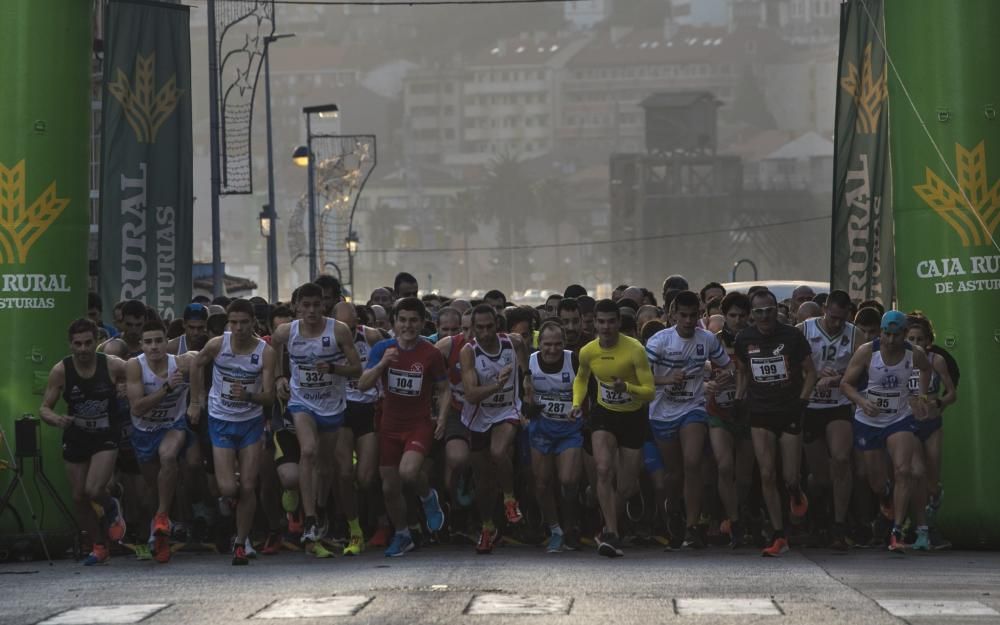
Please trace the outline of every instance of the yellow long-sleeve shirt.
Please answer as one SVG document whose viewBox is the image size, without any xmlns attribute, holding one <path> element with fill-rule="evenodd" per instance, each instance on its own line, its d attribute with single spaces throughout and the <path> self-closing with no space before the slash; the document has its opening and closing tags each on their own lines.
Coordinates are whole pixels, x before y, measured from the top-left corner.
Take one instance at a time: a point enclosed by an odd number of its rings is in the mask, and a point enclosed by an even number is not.
<svg viewBox="0 0 1000 625">
<path fill-rule="evenodd" d="M 606 349 L 601 347 L 598 339 L 593 340 L 582 348 L 579 354 L 579 368 L 574 382 L 573 393 L 573 404 L 580 407 L 586 397 L 589 379 L 592 373 L 598 384 L 597 402 L 612 412 L 630 412 L 640 409 L 644 403 L 654 399 L 655 389 L 652 372 L 644 348 L 640 342 L 625 335 L 619 335 L 618 341 L 612 348 Z M 626 392 L 618 392 L 613 389 L 615 377 L 626 383 Z"/>
</svg>

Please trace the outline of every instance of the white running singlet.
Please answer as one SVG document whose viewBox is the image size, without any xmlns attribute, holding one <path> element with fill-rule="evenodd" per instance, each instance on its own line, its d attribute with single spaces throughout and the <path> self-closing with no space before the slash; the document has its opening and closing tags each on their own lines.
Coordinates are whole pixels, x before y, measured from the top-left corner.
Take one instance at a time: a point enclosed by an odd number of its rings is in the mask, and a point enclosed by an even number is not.
<svg viewBox="0 0 1000 625">
<path fill-rule="evenodd" d="M 514 365 L 505 387 L 476 404 L 472 404 L 466 401 L 463 406 L 462 421 L 472 432 L 487 432 L 493 424 L 511 420 L 518 420 L 521 406 L 521 401 L 519 396 L 520 374 L 515 349 L 509 337 L 505 334 L 498 334 L 499 350 L 496 354 L 489 354 L 474 340 L 470 342 L 475 352 L 475 368 L 479 385 L 490 385 L 495 381 L 502 369 L 509 365 Z"/>
<path fill-rule="evenodd" d="M 856 327 L 848 321 L 838 335 L 832 337 L 827 335 L 819 322 L 819 318 L 812 318 L 805 321 L 802 327 L 802 331 L 811 349 L 811 357 L 818 375 L 825 368 L 832 368 L 842 375 L 846 370 L 855 349 Z M 850 400 L 840 392 L 839 388 L 821 388 L 817 386 L 812 393 L 808 407 L 812 409 L 825 409 L 851 404 Z"/>
<path fill-rule="evenodd" d="M 542 406 L 541 414 L 545 418 L 561 421 L 570 420 L 573 404 L 573 383 L 575 379 L 575 373 L 573 367 L 573 352 L 564 349 L 562 368 L 555 373 L 548 373 L 542 370 L 539 360 L 539 352 L 532 353 L 529 359 L 529 369 L 531 374 L 536 403 Z"/>
<path fill-rule="evenodd" d="M 379 393 L 378 387 L 374 386 L 366 391 L 359 391 L 358 386 L 359 378 L 348 378 L 346 397 L 347 401 L 358 403 L 373 403 L 378 399 Z M 363 372 L 365 370 L 371 348 L 367 340 L 364 326 L 360 325 L 356 328 L 354 343 L 360 358 Z"/>
<path fill-rule="evenodd" d="M 241 383 L 245 390 L 252 393 L 259 393 L 261 388 L 261 376 L 263 369 L 263 353 L 267 344 L 258 338 L 254 351 L 248 354 L 235 354 L 232 349 L 231 332 L 225 332 L 220 350 L 214 361 L 212 385 L 208 395 L 208 412 L 210 417 L 224 421 L 242 422 L 260 418 L 263 414 L 263 406 L 249 402 L 233 400 L 232 389 L 234 383 Z"/>
<path fill-rule="evenodd" d="M 317 337 L 307 338 L 300 335 L 300 320 L 292 321 L 288 343 L 288 350 L 290 362 L 290 405 L 302 406 L 316 415 L 331 416 L 342 413 L 346 407 L 346 378 L 329 372 L 321 373 L 316 370 L 316 364 L 322 360 L 332 365 L 345 363 L 345 357 L 336 340 L 334 329 L 336 320 L 326 317 L 326 324 L 323 332 Z"/>
<path fill-rule="evenodd" d="M 879 415 L 874 418 L 868 416 L 860 408 L 856 408 L 855 419 L 859 422 L 874 427 L 884 428 L 913 415 L 909 400 L 913 394 L 909 389 L 908 382 L 914 367 L 912 347 L 906 343 L 904 355 L 898 363 L 890 366 L 885 364 L 880 350 L 878 350 L 879 342 L 875 340 L 868 370 L 868 384 L 863 393 L 878 409 Z"/>
<path fill-rule="evenodd" d="M 143 415 L 131 415 L 132 424 L 134 428 L 143 431 L 150 432 L 168 428 L 178 421 L 185 418 L 189 385 L 185 382 L 176 387 L 162 399 L 160 403 Z M 168 364 L 166 376 L 162 378 L 156 375 L 149 366 L 145 354 L 141 354 L 136 357 L 141 366 L 144 394 L 148 396 L 160 390 L 166 383 L 172 373 L 177 370 L 176 357 L 171 354 L 167 355 Z"/>
</svg>

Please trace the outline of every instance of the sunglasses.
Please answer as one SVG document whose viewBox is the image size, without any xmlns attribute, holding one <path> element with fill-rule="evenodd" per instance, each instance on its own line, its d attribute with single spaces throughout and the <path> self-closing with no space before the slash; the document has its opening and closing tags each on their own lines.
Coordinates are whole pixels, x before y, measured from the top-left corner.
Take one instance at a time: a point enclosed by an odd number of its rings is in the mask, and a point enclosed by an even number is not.
<svg viewBox="0 0 1000 625">
<path fill-rule="evenodd" d="M 767 306 L 769 307 L 753 308 L 750 313 L 754 316 L 760 317 L 768 315 L 773 313 L 777 310 L 775 306 Z"/>
</svg>

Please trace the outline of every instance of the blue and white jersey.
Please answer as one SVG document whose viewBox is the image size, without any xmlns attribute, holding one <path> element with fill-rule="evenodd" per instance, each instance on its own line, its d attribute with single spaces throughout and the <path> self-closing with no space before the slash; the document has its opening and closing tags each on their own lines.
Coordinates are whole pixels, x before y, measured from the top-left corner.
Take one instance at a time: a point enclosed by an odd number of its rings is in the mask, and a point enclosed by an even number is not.
<svg viewBox="0 0 1000 625">
<path fill-rule="evenodd" d="M 214 361 L 212 386 L 208 394 L 208 412 L 210 417 L 224 421 L 237 422 L 249 421 L 263 416 L 263 406 L 249 402 L 235 400 L 232 394 L 233 385 L 239 383 L 248 392 L 259 393 L 261 389 L 261 377 L 263 369 L 263 353 L 267 344 L 259 338 L 253 351 L 247 354 L 234 354 L 232 347 L 231 332 L 224 332 L 221 348 Z"/>
<path fill-rule="evenodd" d="M 906 342 L 903 356 L 897 364 L 887 365 L 879 348 L 879 340 L 873 342 L 871 359 L 867 372 L 867 385 L 863 393 L 878 409 L 879 415 L 873 418 L 867 415 L 858 407 L 855 412 L 855 420 L 869 426 L 883 428 L 902 420 L 912 415 L 912 410 L 909 399 L 915 395 L 910 389 L 908 383 L 914 368 L 913 350 L 910 344 Z"/>
<path fill-rule="evenodd" d="M 153 408 L 143 415 L 131 415 L 132 426 L 139 431 L 151 432 L 172 427 L 176 422 L 185 418 L 187 407 L 189 384 L 185 382 L 175 387 Z M 141 366 L 144 394 L 148 396 L 160 390 L 166 383 L 169 378 L 177 369 L 176 356 L 167 354 L 167 375 L 161 378 L 153 372 L 149 365 L 145 354 L 140 354 L 137 358 Z"/>
<path fill-rule="evenodd" d="M 323 332 L 319 336 L 306 338 L 300 334 L 301 320 L 294 320 L 291 325 L 288 343 L 288 351 L 290 362 L 290 405 L 303 406 L 316 415 L 330 416 L 342 413 L 346 407 L 346 378 L 329 372 L 322 373 L 317 370 L 316 365 L 323 360 L 331 365 L 345 363 L 346 357 L 338 345 L 334 331 L 335 319 L 326 318 L 326 324 Z"/>
<path fill-rule="evenodd" d="M 650 419 L 658 421 L 673 421 L 695 410 L 704 410 L 706 402 L 704 391 L 705 363 L 709 361 L 720 367 L 727 367 L 732 360 L 716 336 L 701 328 L 695 328 L 693 336 L 689 338 L 682 338 L 675 328 L 667 328 L 653 335 L 646 344 L 646 351 L 654 377 L 664 377 L 679 369 L 684 371 L 684 380 L 672 385 L 658 385 L 649 409 Z"/>
</svg>

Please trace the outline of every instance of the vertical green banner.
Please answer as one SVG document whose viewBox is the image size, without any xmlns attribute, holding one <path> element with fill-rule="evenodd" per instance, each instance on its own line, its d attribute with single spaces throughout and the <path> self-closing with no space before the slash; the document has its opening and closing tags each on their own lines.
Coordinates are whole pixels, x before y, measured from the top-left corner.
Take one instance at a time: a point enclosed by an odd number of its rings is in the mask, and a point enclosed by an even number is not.
<svg viewBox="0 0 1000 625">
<path fill-rule="evenodd" d="M 106 24 L 102 129 L 101 241 L 100 274 L 102 300 L 109 306 L 124 299 L 139 299 L 156 309 L 166 321 L 177 316 L 191 298 L 193 212 L 189 13 L 187 6 L 142 0 L 113 0 L 108 4 Z"/>
<path fill-rule="evenodd" d="M 846 290 L 855 301 L 873 299 L 888 303 L 892 301 L 893 277 L 892 221 L 889 198 L 890 187 L 888 121 L 885 113 L 887 95 L 885 54 L 879 40 L 884 27 L 882 20 L 882 0 L 852 1 L 842 4 L 836 118 L 835 165 L 833 202 L 831 288 Z"/>
<path fill-rule="evenodd" d="M 1000 430 L 995 389 L 1000 376 L 1000 254 L 996 241 L 1000 222 L 1000 82 L 1000 39 L 995 30 L 1000 21 L 1000 3 L 995 0 L 922 0 L 917 6 L 906 0 L 887 1 L 885 16 L 888 51 L 896 67 L 889 80 L 898 297 L 902 310 L 923 309 L 935 325 L 936 341 L 956 358 L 962 372 L 958 403 L 945 410 L 943 468 L 944 502 L 939 519 L 955 544 L 1000 546 L 1000 456 L 997 452 Z"/>
<path fill-rule="evenodd" d="M 37 414 L 50 368 L 69 352 L 65 332 L 71 320 L 85 316 L 87 303 L 87 250 L 89 226 L 88 167 L 89 163 L 90 3 L 77 0 L 6 0 L 0 6 L 0 82 L 4 87 L 0 103 L 0 336 L 0 421 L 7 444 L 14 448 L 14 420 L 24 413 Z M 43 464 L 46 474 L 67 494 L 60 450 L 61 432 L 42 425 Z M 0 514 L 0 531 L 34 530 L 19 488 L 12 502 L 27 527 L 19 528 L 9 510 Z M 69 526 L 47 498 L 42 521 L 47 529 Z M 10 480 L 9 471 L 0 470 L 0 492 L 5 491 Z M 34 474 L 29 464 L 25 478 L 31 486 Z M 0 444 L 0 458 L 8 460 L 6 447 Z"/>
</svg>

